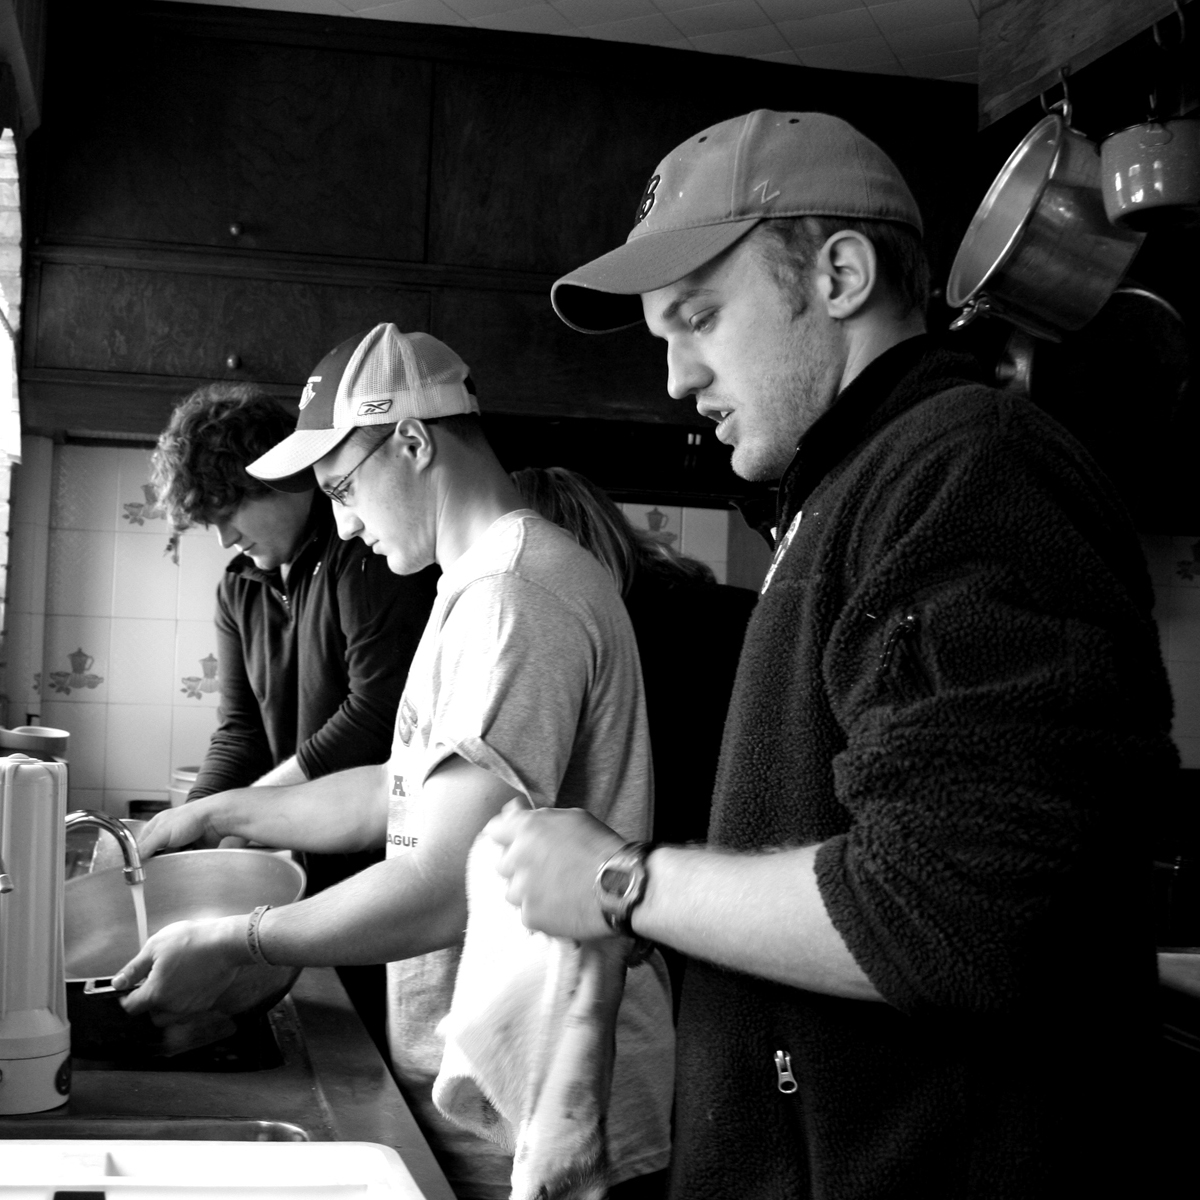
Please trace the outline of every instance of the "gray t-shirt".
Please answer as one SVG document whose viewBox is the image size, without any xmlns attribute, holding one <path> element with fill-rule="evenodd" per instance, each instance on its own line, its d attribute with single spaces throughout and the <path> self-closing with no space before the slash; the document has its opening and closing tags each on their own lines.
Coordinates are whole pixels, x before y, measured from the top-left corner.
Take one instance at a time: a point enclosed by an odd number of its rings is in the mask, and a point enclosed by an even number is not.
<svg viewBox="0 0 1200 1200">
<path fill-rule="evenodd" d="M 392 781 L 386 853 L 391 858 L 410 853 L 423 835 L 423 785 L 438 764 L 454 754 L 491 772 L 539 805 L 585 808 L 630 840 L 646 839 L 651 826 L 651 766 L 640 669 L 628 616 L 607 572 L 567 534 L 527 509 L 501 516 L 441 577 L 434 607 L 414 657 L 399 708 L 388 772 Z M 396 1073 L 415 1115 L 459 1198 L 508 1200 L 512 1163 L 500 1148 L 457 1127 L 437 1111 L 429 1094 L 442 1060 L 443 1040 L 436 1029 L 451 1002 L 460 946 L 388 964 L 390 1049 Z M 618 1049 L 607 1129 L 613 1183 L 667 1166 L 673 1071 L 673 1040 L 667 984 L 654 963 L 630 969 L 618 1021 Z"/>
</svg>

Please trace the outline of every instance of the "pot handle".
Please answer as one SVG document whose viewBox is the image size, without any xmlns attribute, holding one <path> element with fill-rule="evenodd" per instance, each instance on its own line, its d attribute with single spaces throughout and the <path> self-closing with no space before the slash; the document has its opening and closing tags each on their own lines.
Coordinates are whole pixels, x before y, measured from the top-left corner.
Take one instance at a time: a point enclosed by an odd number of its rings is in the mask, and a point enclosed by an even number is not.
<svg viewBox="0 0 1200 1200">
<path fill-rule="evenodd" d="M 112 980 L 109 976 L 108 978 L 95 978 L 84 981 L 83 994 L 90 995 L 112 993 L 117 990 L 112 985 Z"/>
<path fill-rule="evenodd" d="M 1060 115 L 1066 127 L 1071 128 L 1071 123 L 1073 107 L 1070 101 L 1067 80 L 1068 68 L 1064 66 L 1059 71 L 1059 84 L 1062 90 L 1062 97 L 1058 100 L 1051 102 L 1047 101 L 1047 92 L 1041 93 L 1040 100 L 1043 111 L 1048 114 L 1055 113 Z"/>
</svg>

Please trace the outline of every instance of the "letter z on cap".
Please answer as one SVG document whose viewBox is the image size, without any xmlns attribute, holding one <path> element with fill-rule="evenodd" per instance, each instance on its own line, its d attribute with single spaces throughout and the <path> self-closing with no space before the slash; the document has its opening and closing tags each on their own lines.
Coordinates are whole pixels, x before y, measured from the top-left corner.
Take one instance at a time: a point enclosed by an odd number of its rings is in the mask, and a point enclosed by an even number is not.
<svg viewBox="0 0 1200 1200">
<path fill-rule="evenodd" d="M 761 110 L 709 127 L 677 147 L 655 168 L 639 203 L 635 224 L 624 245 L 560 278 L 552 287 L 552 303 L 561 320 L 581 332 L 606 332 L 639 323 L 643 319 L 639 295 L 671 285 L 725 251 L 763 219 L 803 216 L 823 216 L 894 221 L 924 232 L 918 207 L 898 169 L 880 148 L 840 118 L 821 113 L 783 113 Z"/>
</svg>

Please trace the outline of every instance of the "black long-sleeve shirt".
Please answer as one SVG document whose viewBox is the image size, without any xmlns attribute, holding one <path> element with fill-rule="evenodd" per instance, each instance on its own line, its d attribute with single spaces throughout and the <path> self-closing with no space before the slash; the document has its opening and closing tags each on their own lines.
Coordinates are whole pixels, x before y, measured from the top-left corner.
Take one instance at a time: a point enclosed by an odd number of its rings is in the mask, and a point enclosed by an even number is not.
<svg viewBox="0 0 1200 1200">
<path fill-rule="evenodd" d="M 396 576 L 358 540 L 344 542 L 338 537 L 328 501 L 318 492 L 302 545 L 283 580 L 278 572 L 261 572 L 245 554 L 232 559 L 217 590 L 218 671 L 221 693 L 219 722 L 189 800 L 251 783 L 293 754 L 309 779 L 356 766 L 387 761 L 395 716 L 408 668 L 432 604 L 438 571 L 434 567 L 413 576 Z M 371 858 L 357 855 L 308 856 L 311 892 L 364 866 Z"/>
</svg>

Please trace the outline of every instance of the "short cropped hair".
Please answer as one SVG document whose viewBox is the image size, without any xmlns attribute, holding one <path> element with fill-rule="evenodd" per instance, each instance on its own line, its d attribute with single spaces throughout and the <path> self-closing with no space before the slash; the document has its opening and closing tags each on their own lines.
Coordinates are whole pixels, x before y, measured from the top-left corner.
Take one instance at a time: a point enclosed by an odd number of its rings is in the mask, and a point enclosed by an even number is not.
<svg viewBox="0 0 1200 1200">
<path fill-rule="evenodd" d="M 829 237 L 843 229 L 859 233 L 871 242 L 875 250 L 880 279 L 903 317 L 917 311 L 924 314 L 929 304 L 930 266 L 920 235 L 906 224 L 881 220 L 857 220 L 822 216 L 764 219 L 749 233 L 782 290 L 791 297 L 794 315 L 801 315 L 808 306 L 808 282 L 820 248 Z"/>
<path fill-rule="evenodd" d="M 178 529 L 210 524 L 248 499 L 273 493 L 271 487 L 247 473 L 244 467 L 295 431 L 296 418 L 285 407 L 254 385 L 215 383 L 196 389 L 176 407 L 152 457 L 152 479 L 159 501 L 172 525 Z"/>
</svg>

